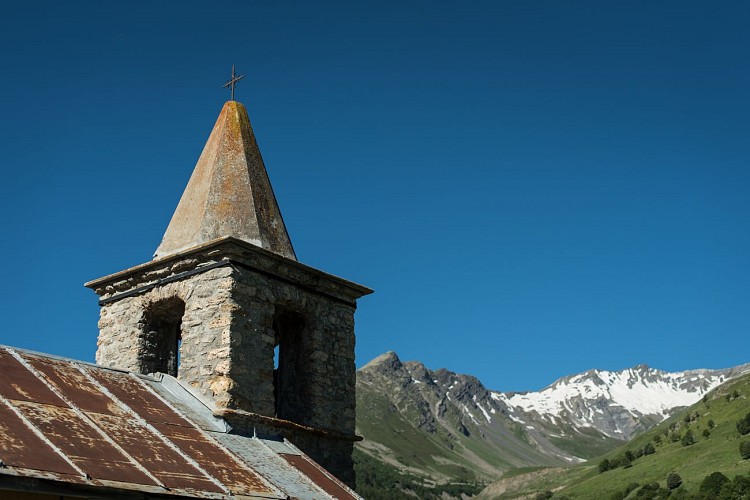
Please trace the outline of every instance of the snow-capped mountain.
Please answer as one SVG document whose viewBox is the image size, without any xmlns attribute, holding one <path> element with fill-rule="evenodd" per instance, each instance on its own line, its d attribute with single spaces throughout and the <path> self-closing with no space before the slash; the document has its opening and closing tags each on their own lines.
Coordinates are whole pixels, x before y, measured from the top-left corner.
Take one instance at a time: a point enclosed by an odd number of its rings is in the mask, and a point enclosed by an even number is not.
<svg viewBox="0 0 750 500">
<path fill-rule="evenodd" d="M 418 362 L 401 362 L 394 352 L 379 356 L 357 372 L 357 432 L 366 439 L 358 445 L 360 450 L 388 463 L 398 464 L 401 469 L 428 475 L 438 480 L 457 475 L 482 479 L 496 477 L 509 468 L 533 465 L 565 465 L 595 457 L 620 445 L 635 435 L 657 424 L 681 408 L 699 401 L 707 392 L 730 379 L 750 371 L 750 364 L 723 370 L 696 370 L 674 373 L 663 372 L 643 365 L 620 371 L 592 370 L 560 379 L 541 391 L 521 393 L 490 391 L 476 377 L 454 373 L 444 369 L 431 370 Z"/>
<path fill-rule="evenodd" d="M 724 370 L 696 370 L 672 373 L 666 372 L 643 365 L 615 372 L 600 370 L 590 370 L 583 373 L 562 378 L 539 392 L 513 393 L 503 393 L 493 392 L 493 398 L 506 404 L 509 408 L 511 418 L 518 421 L 541 420 L 554 424 L 563 420 L 577 428 L 592 427 L 610 437 L 618 439 L 628 439 L 670 416 L 676 409 L 694 404 L 706 393 L 731 378 L 750 370 L 750 365 Z"/>
</svg>

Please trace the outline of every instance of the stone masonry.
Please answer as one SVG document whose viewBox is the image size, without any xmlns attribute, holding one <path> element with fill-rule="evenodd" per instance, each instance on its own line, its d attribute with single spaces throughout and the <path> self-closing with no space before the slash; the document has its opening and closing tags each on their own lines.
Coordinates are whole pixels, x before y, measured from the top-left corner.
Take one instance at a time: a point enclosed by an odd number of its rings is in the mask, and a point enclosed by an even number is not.
<svg viewBox="0 0 750 500">
<path fill-rule="evenodd" d="M 179 363 L 177 378 L 198 391 L 215 405 L 217 413 L 227 419 L 240 432 L 284 435 L 342 480 L 352 483 L 351 456 L 355 425 L 354 301 L 369 289 L 321 272 L 233 238 L 226 238 L 168 258 L 157 260 L 86 284 L 100 295 L 101 309 L 97 364 L 148 374 L 150 354 L 155 348 L 149 341 L 149 310 L 161 304 L 185 304 L 180 326 Z M 305 322 L 290 348 L 294 365 L 286 370 L 290 381 L 286 386 L 274 383 L 274 349 L 279 339 L 273 321 L 292 311 Z"/>
</svg>

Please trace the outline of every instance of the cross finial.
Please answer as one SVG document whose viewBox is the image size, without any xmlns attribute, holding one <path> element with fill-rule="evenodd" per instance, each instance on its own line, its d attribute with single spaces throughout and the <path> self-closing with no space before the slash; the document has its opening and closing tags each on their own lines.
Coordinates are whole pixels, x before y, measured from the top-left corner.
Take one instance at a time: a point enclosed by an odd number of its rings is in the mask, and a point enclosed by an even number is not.
<svg viewBox="0 0 750 500">
<path fill-rule="evenodd" d="M 242 79 L 246 75 L 235 75 L 235 67 L 233 63 L 232 68 L 232 76 L 230 80 L 226 82 L 223 86 L 225 88 L 229 87 L 231 90 L 231 100 L 234 101 L 234 89 L 238 81 Z"/>
</svg>

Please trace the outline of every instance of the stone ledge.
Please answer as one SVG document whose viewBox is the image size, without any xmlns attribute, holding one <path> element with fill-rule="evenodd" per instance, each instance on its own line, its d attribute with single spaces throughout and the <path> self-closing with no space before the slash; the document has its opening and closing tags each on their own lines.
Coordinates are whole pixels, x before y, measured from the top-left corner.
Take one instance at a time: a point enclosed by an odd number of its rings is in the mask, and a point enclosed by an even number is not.
<svg viewBox="0 0 750 500">
<path fill-rule="evenodd" d="M 131 295 L 141 293 L 161 284 L 201 272 L 204 266 L 206 271 L 220 266 L 222 262 L 236 264 L 262 273 L 283 281 L 354 304 L 355 300 L 374 291 L 363 286 L 278 255 L 247 242 L 231 237 L 224 237 L 169 256 L 153 260 L 107 276 L 87 282 L 83 285 L 92 289 L 105 301 L 109 301 L 114 296 L 127 292 Z"/>
<path fill-rule="evenodd" d="M 219 409 L 214 411 L 213 416 L 224 419 L 230 426 L 239 427 L 246 429 L 261 427 L 261 429 L 282 429 L 325 437 L 332 439 L 341 441 L 354 442 L 364 440 L 361 436 L 339 432 L 337 431 L 299 424 L 288 420 L 270 417 L 237 409 Z"/>
</svg>

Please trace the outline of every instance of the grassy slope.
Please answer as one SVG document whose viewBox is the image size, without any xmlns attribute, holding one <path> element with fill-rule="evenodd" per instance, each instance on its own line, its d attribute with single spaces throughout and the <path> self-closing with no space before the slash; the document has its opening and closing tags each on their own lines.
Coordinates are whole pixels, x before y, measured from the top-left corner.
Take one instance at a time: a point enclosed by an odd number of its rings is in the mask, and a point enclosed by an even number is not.
<svg viewBox="0 0 750 500">
<path fill-rule="evenodd" d="M 567 496 L 572 499 L 596 499 L 607 498 L 617 491 L 623 491 L 632 481 L 642 484 L 657 481 L 664 487 L 666 476 L 671 472 L 677 472 L 683 479 L 683 485 L 694 493 L 705 476 L 717 470 L 732 478 L 735 474 L 747 473 L 750 463 L 741 460 L 738 449 L 740 441 L 750 439 L 750 435 L 741 437 L 736 429 L 736 422 L 750 412 L 750 376 L 745 376 L 714 390 L 708 397 L 708 403 L 700 402 L 685 411 L 678 414 L 633 440 L 628 444 L 578 467 L 574 467 L 559 475 L 543 477 L 513 492 L 504 494 L 501 498 L 511 498 L 539 491 L 555 491 L 555 497 Z M 627 450 L 634 451 L 641 449 L 657 435 L 661 437 L 663 443 L 655 445 L 656 453 L 638 458 L 630 468 L 619 468 L 602 473 L 598 473 L 598 463 L 605 458 L 612 460 L 623 454 Z M 689 429 L 694 433 L 696 443 L 685 447 L 679 442 L 672 442 L 665 436 L 671 434 L 670 427 L 682 435 Z M 714 420 L 715 426 L 707 439 L 702 436 L 703 430 L 708 428 L 709 419 Z M 684 420 L 684 416 L 697 413 L 699 417 L 688 424 Z M 728 401 L 724 398 L 736 390 L 741 397 Z"/>
<path fill-rule="evenodd" d="M 623 444 L 624 440 L 619 440 L 605 436 L 597 430 L 590 428 L 575 429 L 571 426 L 566 425 L 564 429 L 566 437 L 555 437 L 551 436 L 549 440 L 552 444 L 565 451 L 577 457 L 584 459 L 589 459 L 597 457 Z"/>
<path fill-rule="evenodd" d="M 383 463 L 359 449 L 355 448 L 353 456 L 357 483 L 357 492 L 369 500 L 390 500 L 419 498 L 426 500 L 444 500 L 448 498 L 462 498 L 475 495 L 484 487 L 481 483 L 457 483 L 441 485 L 435 485 L 427 481 L 422 477 L 404 472 L 395 467 Z"/>
<path fill-rule="evenodd" d="M 391 458 L 408 467 L 413 467 L 417 473 L 428 473 L 439 480 L 472 481 L 476 480 L 472 464 L 451 452 L 449 446 L 454 446 L 440 428 L 434 435 L 419 432 L 396 411 L 389 411 L 390 403 L 385 397 L 373 391 L 359 391 L 357 395 L 359 414 L 368 416 L 358 420 L 358 432 L 375 442 L 384 445 L 392 452 L 392 456 L 386 456 L 376 450 L 368 449 L 366 443 L 360 446 L 384 462 Z"/>
</svg>

